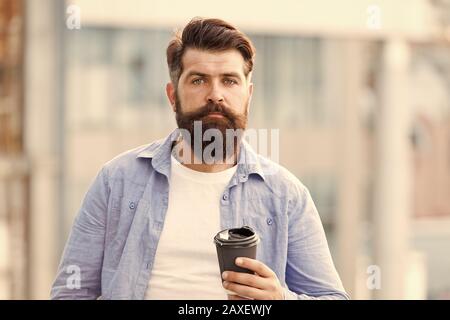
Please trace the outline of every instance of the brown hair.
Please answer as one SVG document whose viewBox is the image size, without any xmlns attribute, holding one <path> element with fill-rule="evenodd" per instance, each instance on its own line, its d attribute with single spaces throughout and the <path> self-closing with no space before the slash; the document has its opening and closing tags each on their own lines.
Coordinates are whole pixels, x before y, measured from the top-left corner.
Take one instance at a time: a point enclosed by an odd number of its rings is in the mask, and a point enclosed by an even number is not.
<svg viewBox="0 0 450 320">
<path fill-rule="evenodd" d="M 245 65 L 244 73 L 246 77 L 253 69 L 255 50 L 253 45 L 248 37 L 232 25 L 220 19 L 212 19 L 194 18 L 188 23 L 182 31 L 175 34 L 168 46 L 166 52 L 170 77 L 173 84 L 177 85 L 178 81 L 183 69 L 182 62 L 182 57 L 186 49 L 191 48 L 213 51 L 223 51 L 231 49 L 235 49 L 239 51 L 244 59 Z"/>
</svg>

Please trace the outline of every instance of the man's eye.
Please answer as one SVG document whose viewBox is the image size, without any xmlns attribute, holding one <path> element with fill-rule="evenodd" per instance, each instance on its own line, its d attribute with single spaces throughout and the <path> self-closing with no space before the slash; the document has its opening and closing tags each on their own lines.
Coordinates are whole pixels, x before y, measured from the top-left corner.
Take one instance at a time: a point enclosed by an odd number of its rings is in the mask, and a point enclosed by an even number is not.
<svg viewBox="0 0 450 320">
<path fill-rule="evenodd" d="M 203 79 L 199 78 L 198 79 L 194 79 L 192 82 L 193 84 L 198 85 L 202 83 L 203 83 Z"/>
<path fill-rule="evenodd" d="M 237 84 L 237 81 L 233 79 L 226 79 L 223 81 L 227 84 L 232 85 Z"/>
</svg>

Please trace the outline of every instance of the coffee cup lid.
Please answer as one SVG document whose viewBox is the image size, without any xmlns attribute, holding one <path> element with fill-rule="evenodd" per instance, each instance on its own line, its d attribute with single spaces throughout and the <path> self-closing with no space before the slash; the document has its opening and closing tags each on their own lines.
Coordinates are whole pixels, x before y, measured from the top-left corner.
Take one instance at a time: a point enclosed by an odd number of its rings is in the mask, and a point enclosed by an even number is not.
<svg viewBox="0 0 450 320">
<path fill-rule="evenodd" d="M 244 227 L 238 228 L 226 229 L 219 232 L 214 238 L 214 242 L 218 245 L 222 246 L 245 247 L 251 246 L 259 242 L 259 238 L 255 231 L 251 227 L 247 226 L 242 226 Z"/>
</svg>

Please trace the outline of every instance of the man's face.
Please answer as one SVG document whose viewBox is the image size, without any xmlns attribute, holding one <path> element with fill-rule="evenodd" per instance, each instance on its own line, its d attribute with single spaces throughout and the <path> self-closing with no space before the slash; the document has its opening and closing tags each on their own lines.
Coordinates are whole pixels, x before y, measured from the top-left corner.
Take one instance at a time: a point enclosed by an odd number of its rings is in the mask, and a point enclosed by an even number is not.
<svg viewBox="0 0 450 320">
<path fill-rule="evenodd" d="M 193 130 L 195 121 L 202 121 L 202 136 L 205 131 L 212 128 L 222 131 L 224 146 L 224 157 L 226 144 L 231 142 L 226 140 L 225 129 L 245 129 L 247 125 L 247 120 L 253 86 L 250 82 L 250 76 L 246 77 L 244 73 L 244 60 L 241 54 L 236 50 L 230 50 L 219 52 L 215 52 L 193 49 L 187 49 L 182 58 L 183 71 L 180 76 L 177 89 L 170 83 L 167 87 L 167 93 L 175 111 L 178 127 L 189 131 L 191 135 L 191 146 L 193 150 L 194 138 Z M 210 142 L 202 141 L 203 150 Z"/>
</svg>

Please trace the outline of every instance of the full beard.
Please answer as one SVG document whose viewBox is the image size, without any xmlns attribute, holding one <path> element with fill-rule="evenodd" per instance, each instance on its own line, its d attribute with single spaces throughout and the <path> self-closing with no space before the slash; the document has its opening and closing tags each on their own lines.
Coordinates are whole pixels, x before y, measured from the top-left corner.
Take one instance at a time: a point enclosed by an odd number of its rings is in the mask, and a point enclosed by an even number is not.
<svg viewBox="0 0 450 320">
<path fill-rule="evenodd" d="M 178 94 L 176 94 L 175 109 L 176 107 L 176 119 L 178 127 L 190 135 L 186 137 L 182 130 L 183 139 L 188 142 L 197 159 L 200 159 L 202 163 L 220 163 L 233 161 L 247 125 L 248 108 L 248 102 L 247 100 L 244 114 L 238 114 L 226 108 L 221 103 L 208 103 L 198 110 L 191 112 L 183 112 Z M 207 117 L 212 113 L 220 113 L 224 117 Z"/>
</svg>

